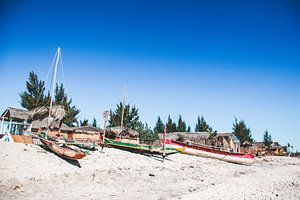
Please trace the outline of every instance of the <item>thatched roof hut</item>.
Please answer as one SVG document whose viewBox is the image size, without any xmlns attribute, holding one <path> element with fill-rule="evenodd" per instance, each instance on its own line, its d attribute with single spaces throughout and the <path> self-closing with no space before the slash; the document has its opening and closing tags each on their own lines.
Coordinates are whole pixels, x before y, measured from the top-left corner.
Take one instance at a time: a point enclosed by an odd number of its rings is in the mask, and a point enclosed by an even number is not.
<svg viewBox="0 0 300 200">
<path fill-rule="evenodd" d="M 106 133 L 107 137 L 112 138 L 118 137 L 127 138 L 137 138 L 139 135 L 140 134 L 136 131 L 132 129 L 125 127 L 117 126 L 119 127 L 111 127 L 106 129 Z"/>
<path fill-rule="evenodd" d="M 235 151 L 239 151 L 240 142 L 237 140 L 233 133 L 227 132 L 217 133 L 216 137 L 212 138 L 210 138 L 210 133 L 208 132 L 195 132 L 191 133 L 185 132 L 173 132 L 171 133 L 167 133 L 166 136 L 167 139 L 175 140 L 180 141 L 188 141 L 204 145 L 216 146 L 220 147 L 224 147 L 227 149 L 234 149 Z M 162 140 L 162 133 L 160 133 L 159 136 Z"/>
<path fill-rule="evenodd" d="M 34 109 L 30 111 L 30 118 L 33 120 L 41 120 L 47 118 L 49 115 L 49 108 L 47 107 L 43 106 Z M 63 106 L 59 105 L 54 105 L 51 109 L 51 117 L 55 120 L 57 121 L 62 120 L 65 114 L 65 110 Z"/>
<path fill-rule="evenodd" d="M 103 132 L 103 130 L 97 127 L 96 127 L 89 125 L 85 125 L 87 126 L 77 127 L 72 128 L 73 132 L 76 133 L 91 134 L 99 134 Z"/>
<path fill-rule="evenodd" d="M 12 119 L 13 121 L 22 122 L 26 121 L 30 118 L 30 114 L 29 111 L 22 109 L 15 108 L 9 107 L 3 112 L 2 116 L 1 114 L 1 118 L 3 118 L 9 120 L 7 119 Z"/>
</svg>

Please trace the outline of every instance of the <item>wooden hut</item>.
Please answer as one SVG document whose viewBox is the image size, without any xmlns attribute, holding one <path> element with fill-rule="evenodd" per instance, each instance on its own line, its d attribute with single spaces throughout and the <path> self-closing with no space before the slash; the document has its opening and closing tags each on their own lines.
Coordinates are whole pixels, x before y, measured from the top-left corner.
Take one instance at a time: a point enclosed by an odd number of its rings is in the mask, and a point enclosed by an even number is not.
<svg viewBox="0 0 300 200">
<path fill-rule="evenodd" d="M 22 109 L 21 109 L 9 107 L 2 113 L 0 121 L 0 134 L 11 133 L 9 134 L 16 135 L 22 135 L 26 131 L 30 124 L 30 117 L 29 111 Z"/>
<path fill-rule="evenodd" d="M 89 141 L 99 141 L 100 137 L 100 136 L 103 132 L 103 130 L 99 128 L 91 126 L 92 125 L 86 125 L 88 126 L 76 127 L 72 128 L 72 133 L 68 133 L 68 134 L 67 138 L 71 140 Z"/>
<path fill-rule="evenodd" d="M 187 132 L 174 132 L 170 133 L 166 133 L 166 138 L 169 139 L 183 141 L 189 141 L 204 145 L 215 146 L 222 148 L 227 151 L 241 152 L 240 151 L 240 143 L 233 133 L 229 132 L 221 132 L 217 133 L 215 137 L 213 138 L 210 137 L 210 133 L 208 132 L 193 132 L 191 133 Z M 159 134 L 160 138 L 162 138 L 162 134 Z"/>
</svg>

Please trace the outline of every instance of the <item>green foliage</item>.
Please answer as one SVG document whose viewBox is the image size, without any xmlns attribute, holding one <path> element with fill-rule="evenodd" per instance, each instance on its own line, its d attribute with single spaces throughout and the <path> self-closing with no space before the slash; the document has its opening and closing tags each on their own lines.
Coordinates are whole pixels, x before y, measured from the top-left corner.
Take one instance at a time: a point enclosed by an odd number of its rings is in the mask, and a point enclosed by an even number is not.
<svg viewBox="0 0 300 200">
<path fill-rule="evenodd" d="M 44 81 L 39 80 L 37 75 L 32 71 L 29 74 L 29 79 L 26 83 L 26 87 L 27 91 L 20 93 L 21 102 L 21 106 L 29 110 L 31 110 L 38 107 L 44 106 L 49 107 L 50 103 L 51 96 L 49 90 L 45 96 L 45 88 Z M 72 99 L 68 100 L 63 84 L 59 85 L 61 86 L 56 85 L 55 92 L 55 94 L 53 104 L 56 105 L 63 105 L 65 109 L 66 113 L 66 114 L 63 119 L 63 121 L 66 125 L 70 126 L 74 126 L 74 123 L 78 122 L 77 121 L 77 117 L 76 117 L 79 113 L 80 112 L 75 106 L 71 105 L 72 103 Z"/>
<path fill-rule="evenodd" d="M 268 130 L 266 130 L 263 137 L 264 137 L 263 140 L 265 146 L 270 147 L 271 144 L 273 143 L 271 135 L 268 133 Z"/>
<path fill-rule="evenodd" d="M 95 118 L 93 118 L 92 126 L 95 127 L 97 127 L 97 122 Z"/>
<path fill-rule="evenodd" d="M 80 126 L 84 126 L 88 125 L 88 119 L 84 119 L 82 122 L 80 119 Z"/>
<path fill-rule="evenodd" d="M 124 107 L 123 126 L 126 127 L 136 130 L 138 126 L 139 120 L 139 118 L 138 109 L 134 106 L 131 108 L 129 104 L 124 106 Z M 121 124 L 122 107 L 122 103 L 121 101 L 118 105 L 117 103 L 117 107 L 114 111 L 110 110 L 108 124 L 109 122 L 109 127 L 113 127 L 120 126 Z"/>
<path fill-rule="evenodd" d="M 26 81 L 26 87 L 27 91 L 22 92 L 19 94 L 21 99 L 21 106 L 26 109 L 31 110 L 38 107 L 44 106 L 44 105 L 49 102 L 46 101 L 49 99 L 45 98 L 44 91 L 45 93 L 45 85 L 44 81 L 39 80 L 37 75 L 32 71 L 29 74 L 29 79 L 30 80 Z M 49 94 L 49 98 L 50 100 L 50 96 Z"/>
<path fill-rule="evenodd" d="M 184 120 L 183 121 L 181 115 L 179 115 L 179 117 L 177 129 L 176 131 L 179 132 L 186 132 L 186 124 Z"/>
<path fill-rule="evenodd" d="M 215 138 L 217 135 L 217 131 L 216 130 L 214 131 L 209 132 L 209 139 L 215 139 Z"/>
<path fill-rule="evenodd" d="M 164 131 L 164 124 L 161 119 L 159 115 L 158 118 L 158 119 L 155 126 L 153 130 L 154 130 L 154 133 L 163 133 Z"/>
<path fill-rule="evenodd" d="M 63 122 L 67 125 L 72 127 L 76 122 L 77 124 L 77 117 L 75 117 L 79 114 L 80 110 L 75 107 L 77 106 L 72 106 L 72 99 L 68 100 L 67 93 L 66 95 L 65 90 L 63 85 L 62 83 L 59 87 L 57 83 L 56 85 L 55 92 L 55 97 L 54 104 L 57 105 L 63 105 L 65 109 L 66 113 L 66 114 L 63 119 Z"/>
<path fill-rule="evenodd" d="M 251 130 L 247 127 L 245 122 L 243 121 L 245 120 L 242 120 L 238 122 L 236 118 L 235 117 L 235 121 L 233 125 L 233 133 L 241 143 L 241 144 L 245 142 L 246 141 L 252 142 L 253 140 L 251 133 Z"/>
<path fill-rule="evenodd" d="M 187 129 L 187 132 L 190 133 L 191 131 L 191 129 L 190 124 Z"/>
<path fill-rule="evenodd" d="M 139 132 L 139 136 L 140 140 L 148 141 L 151 140 L 158 140 L 159 138 L 158 133 L 153 132 L 150 127 L 149 127 L 147 123 L 143 124 L 143 123 L 139 121 L 137 124 L 137 128 L 136 128 L 137 130 L 135 131 Z"/>
<path fill-rule="evenodd" d="M 213 130 L 207 123 L 205 120 L 203 116 L 201 116 L 201 119 L 198 115 L 197 123 L 195 127 L 195 132 L 212 132 Z"/>
<path fill-rule="evenodd" d="M 168 119 L 166 126 L 166 132 L 168 133 L 172 132 L 176 132 L 176 123 L 173 123 L 172 119 L 171 118 L 169 114 Z"/>
</svg>

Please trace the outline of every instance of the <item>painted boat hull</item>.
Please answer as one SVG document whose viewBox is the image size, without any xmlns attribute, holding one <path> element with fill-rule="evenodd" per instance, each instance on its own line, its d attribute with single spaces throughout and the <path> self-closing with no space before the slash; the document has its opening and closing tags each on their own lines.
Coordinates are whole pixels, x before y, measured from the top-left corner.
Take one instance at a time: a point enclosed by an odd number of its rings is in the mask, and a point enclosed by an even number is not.
<svg viewBox="0 0 300 200">
<path fill-rule="evenodd" d="M 72 144 L 80 148 L 88 150 L 95 151 L 96 149 L 94 144 L 86 143 L 76 143 Z"/>
<path fill-rule="evenodd" d="M 109 139 L 105 139 L 105 143 L 115 148 L 132 152 L 139 153 L 150 154 L 157 155 L 161 155 L 163 154 L 163 150 L 162 147 L 159 147 L 148 145 L 133 144 L 116 141 Z M 179 152 L 184 150 L 183 149 L 182 147 L 177 147 L 179 148 L 165 148 L 165 154 L 168 155 L 174 154 Z"/>
<path fill-rule="evenodd" d="M 249 165 L 253 164 L 254 160 L 254 156 L 255 155 L 251 154 L 233 153 L 225 151 L 214 149 L 193 144 L 187 144 L 182 142 L 174 141 L 167 141 L 167 145 L 170 147 L 183 147 L 184 149 L 185 150 L 181 153 L 192 155 L 209 158 L 212 158 L 232 163 L 247 165 Z"/>
<path fill-rule="evenodd" d="M 72 160 L 76 160 L 81 159 L 86 156 L 86 154 L 82 152 L 78 151 L 74 151 L 76 150 L 70 148 L 66 146 L 59 146 L 56 142 L 45 139 L 40 139 L 41 141 L 45 146 L 48 149 L 59 156 L 66 159 Z"/>
</svg>

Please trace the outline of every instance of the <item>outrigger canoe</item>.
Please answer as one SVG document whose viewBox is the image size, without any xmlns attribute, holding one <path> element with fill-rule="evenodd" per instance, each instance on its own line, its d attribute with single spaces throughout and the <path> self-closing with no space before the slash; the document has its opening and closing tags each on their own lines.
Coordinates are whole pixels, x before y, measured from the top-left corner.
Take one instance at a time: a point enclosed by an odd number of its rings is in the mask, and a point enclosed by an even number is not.
<svg viewBox="0 0 300 200">
<path fill-rule="evenodd" d="M 84 143 L 74 143 L 72 144 L 83 149 L 94 151 L 96 150 L 96 148 L 94 143 L 88 143 L 82 142 Z"/>
<path fill-rule="evenodd" d="M 73 149 L 69 147 L 65 144 L 60 144 L 53 138 L 46 139 L 43 134 L 39 134 L 39 138 L 42 143 L 46 148 L 54 153 L 59 156 L 66 159 L 73 160 L 81 159 L 87 155 L 83 152 L 82 151 Z"/>
<path fill-rule="evenodd" d="M 141 144 L 134 144 L 117 141 L 111 139 L 107 139 L 106 137 L 105 142 L 107 144 L 115 148 L 132 152 L 139 153 L 149 154 L 153 155 L 157 154 L 158 155 L 162 155 L 163 153 L 163 147 L 149 145 Z M 166 147 L 165 150 L 165 155 L 168 155 L 177 153 L 181 151 L 183 151 L 183 147 L 173 148 Z"/>
<path fill-rule="evenodd" d="M 245 165 L 249 165 L 253 164 L 254 160 L 254 155 L 250 154 L 234 153 L 217 149 L 213 149 L 213 147 L 202 146 L 199 144 L 189 144 L 182 142 L 170 140 L 166 140 L 166 145 L 169 147 L 177 148 L 181 147 L 185 149 L 181 152 L 183 153 L 202 157 L 213 158 L 224 161 L 232 163 L 242 164 Z"/>
</svg>

